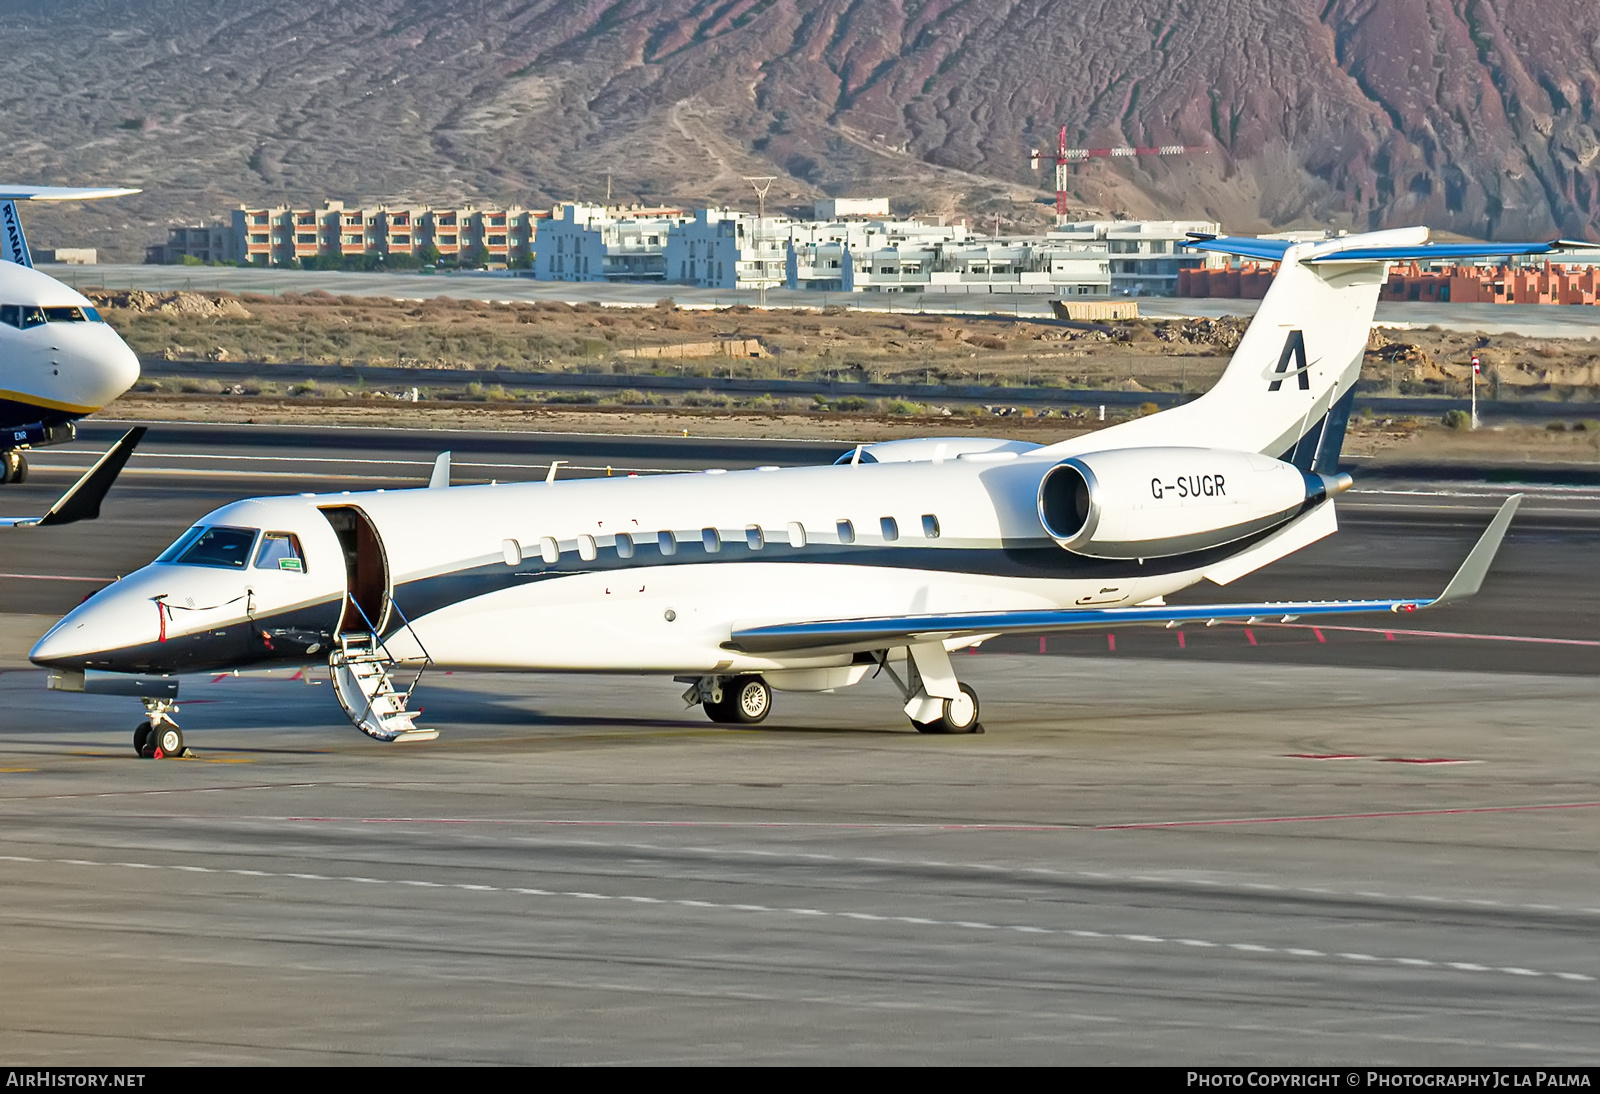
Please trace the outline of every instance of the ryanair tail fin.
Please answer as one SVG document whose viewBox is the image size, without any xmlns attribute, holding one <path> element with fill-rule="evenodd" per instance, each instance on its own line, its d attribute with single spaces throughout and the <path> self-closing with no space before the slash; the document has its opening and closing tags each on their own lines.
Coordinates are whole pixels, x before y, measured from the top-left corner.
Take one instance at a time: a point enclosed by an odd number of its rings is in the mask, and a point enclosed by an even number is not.
<svg viewBox="0 0 1600 1094">
<path fill-rule="evenodd" d="M 0 201 L 0 260 L 7 261 L 31 268 L 33 263 L 14 200 Z"/>
<path fill-rule="evenodd" d="M 139 193 L 136 189 L 119 188 L 47 187 L 7 186 L 0 183 L 0 259 L 29 267 L 34 265 L 17 211 L 16 202 L 24 200 L 54 201 L 85 200 Z"/>
</svg>

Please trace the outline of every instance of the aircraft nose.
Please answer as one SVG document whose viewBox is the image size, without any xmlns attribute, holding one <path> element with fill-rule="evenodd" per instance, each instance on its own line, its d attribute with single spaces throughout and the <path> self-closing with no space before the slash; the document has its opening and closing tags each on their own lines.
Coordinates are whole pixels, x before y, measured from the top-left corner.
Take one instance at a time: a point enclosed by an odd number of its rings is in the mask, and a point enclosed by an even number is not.
<svg viewBox="0 0 1600 1094">
<path fill-rule="evenodd" d="M 97 408 L 108 404 L 128 390 L 138 378 L 141 370 L 138 357 L 113 329 L 103 322 L 53 325 L 50 331 L 56 362 L 63 367 L 60 373 L 63 383 L 69 385 L 76 403 Z"/>
<path fill-rule="evenodd" d="M 100 390 L 99 406 L 107 404 L 128 390 L 140 376 L 140 363 L 138 357 L 116 333 L 108 328 L 102 333 L 109 336 L 105 345 L 95 347 L 92 362 L 97 371 Z"/>
<path fill-rule="evenodd" d="M 29 661 L 42 667 L 81 670 L 93 667 L 105 667 L 115 651 L 158 640 L 160 621 L 153 601 L 117 588 L 127 582 L 119 582 L 105 588 L 77 607 L 42 636 L 29 653 Z"/>
</svg>

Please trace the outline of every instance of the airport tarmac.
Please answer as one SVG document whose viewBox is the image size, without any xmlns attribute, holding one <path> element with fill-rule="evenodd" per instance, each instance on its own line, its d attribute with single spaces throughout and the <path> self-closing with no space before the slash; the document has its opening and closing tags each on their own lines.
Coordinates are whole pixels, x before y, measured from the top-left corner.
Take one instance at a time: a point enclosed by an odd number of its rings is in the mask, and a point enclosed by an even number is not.
<svg viewBox="0 0 1600 1094">
<path fill-rule="evenodd" d="M 831 696 L 781 694 L 767 724 L 730 731 L 683 707 L 670 680 L 432 673 L 417 693 L 438 742 L 384 747 L 352 730 L 317 672 L 185 678 L 181 719 L 196 758 L 163 763 L 133 757 L 134 700 L 50 692 L 16 657 L 22 637 L 113 573 L 142 563 L 205 510 L 241 494 L 419 482 L 438 447 L 458 455 L 460 478 L 541 477 L 549 458 L 652 469 L 827 460 L 840 446 L 662 447 L 670 440 L 329 430 L 290 435 L 195 426 L 211 433 L 154 432 L 94 524 L 4 534 L 0 583 L 0 895 L 0 1043 L 9 1059 L 66 1064 L 417 1062 L 554 1063 L 1593 1063 L 1600 1015 L 1600 741 L 1597 737 L 1600 507 L 1592 489 L 1534 491 L 1479 599 L 1388 631 L 1225 627 L 1119 634 L 991 643 L 956 666 L 982 697 L 985 735 L 925 738 L 910 731 L 882 680 Z M 1345 496 L 1341 534 L 1226 590 L 1230 597 L 1436 591 L 1487 520 L 1504 488 L 1391 482 Z M 87 433 L 25 487 L 0 491 L 7 513 L 50 498 L 105 438 Z"/>
</svg>

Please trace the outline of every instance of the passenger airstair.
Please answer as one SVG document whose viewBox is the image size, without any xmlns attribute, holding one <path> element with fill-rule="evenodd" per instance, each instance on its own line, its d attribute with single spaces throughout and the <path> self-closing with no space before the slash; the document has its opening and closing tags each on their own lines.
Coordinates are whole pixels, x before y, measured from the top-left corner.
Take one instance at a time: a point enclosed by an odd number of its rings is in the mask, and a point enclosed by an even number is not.
<svg viewBox="0 0 1600 1094">
<path fill-rule="evenodd" d="M 338 701 L 354 725 L 369 737 L 386 742 L 411 742 L 437 739 L 438 730 L 416 727 L 413 723 L 420 712 L 407 709 L 411 696 L 431 659 L 426 656 L 403 691 L 396 686 L 394 672 L 398 663 L 375 630 L 340 633 L 329 658 L 330 673 Z"/>
</svg>

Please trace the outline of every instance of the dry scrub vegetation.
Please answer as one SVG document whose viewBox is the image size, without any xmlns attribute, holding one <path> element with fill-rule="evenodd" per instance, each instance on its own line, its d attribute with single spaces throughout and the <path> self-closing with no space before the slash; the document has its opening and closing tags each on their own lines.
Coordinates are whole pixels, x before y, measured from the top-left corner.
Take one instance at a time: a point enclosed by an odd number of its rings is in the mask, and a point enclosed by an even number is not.
<svg viewBox="0 0 1600 1094">
<path fill-rule="evenodd" d="M 378 367 L 740 377 L 767 379 L 815 377 L 892 383 L 977 384 L 1179 392 L 1204 390 L 1219 376 L 1245 325 L 1240 319 L 1137 321 L 1094 330 L 914 313 L 861 313 L 834 307 L 806 312 L 744 308 L 685 311 L 665 301 L 653 308 L 611 308 L 594 304 L 478 302 L 441 297 L 422 302 L 310 293 L 283 296 L 89 291 L 107 317 L 144 359 L 197 362 L 242 362 L 261 366 L 255 379 L 270 386 L 274 364 L 294 363 Z M 1373 330 L 1364 371 L 1364 390 L 1400 395 L 1465 395 L 1474 353 L 1484 364 L 1479 396 L 1588 401 L 1600 400 L 1600 349 L 1592 341 L 1472 335 L 1436 330 Z M 693 356 L 699 348 L 722 339 L 755 340 L 762 356 Z M 492 384 L 473 397 L 495 398 Z"/>
</svg>

